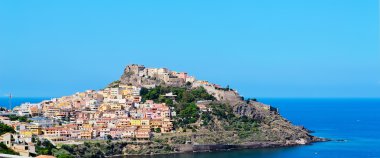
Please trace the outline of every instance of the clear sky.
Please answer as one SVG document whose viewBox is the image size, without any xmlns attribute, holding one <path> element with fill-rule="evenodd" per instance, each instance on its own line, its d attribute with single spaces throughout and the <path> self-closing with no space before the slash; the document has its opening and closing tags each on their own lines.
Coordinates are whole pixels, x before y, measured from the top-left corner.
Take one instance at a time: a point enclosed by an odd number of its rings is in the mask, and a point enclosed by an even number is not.
<svg viewBox="0 0 380 158">
<path fill-rule="evenodd" d="M 165 67 L 180 71 L 186 71 L 200 79 L 208 80 L 223 85 L 227 85 L 238 90 L 243 96 L 250 97 L 380 97 L 379 11 L 378 0 L 285 0 L 208 1 L 202 0 L 180 1 L 176 0 L 170 1 L 123 1 L 76 1 L 57 1 L 45 0 L 34 1 L 2 0 L 0 4 L 0 92 L 2 96 L 10 92 L 17 96 L 62 96 L 89 89 L 100 89 L 110 82 L 119 78 L 125 66 L 134 63 L 142 64 L 148 67 Z"/>
</svg>

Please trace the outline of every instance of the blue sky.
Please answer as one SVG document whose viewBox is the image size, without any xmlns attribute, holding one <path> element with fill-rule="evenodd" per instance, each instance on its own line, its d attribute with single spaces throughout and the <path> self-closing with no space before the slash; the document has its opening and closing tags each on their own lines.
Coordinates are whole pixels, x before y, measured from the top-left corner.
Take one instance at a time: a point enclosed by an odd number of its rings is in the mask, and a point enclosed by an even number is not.
<svg viewBox="0 0 380 158">
<path fill-rule="evenodd" d="M 186 71 L 200 79 L 208 80 L 223 85 L 227 85 L 238 90 L 243 96 L 256 97 L 380 97 L 379 9 L 378 1 L 374 0 L 359 1 L 355 0 L 324 0 L 306 1 L 302 0 L 274 1 L 200 1 L 58 1 L 13 1 L 0 1 L 0 95 L 11 92 L 16 96 L 62 96 L 89 89 L 100 89 L 110 82 L 119 78 L 125 66 L 132 63 L 144 64 L 148 67 L 165 67 L 180 71 Z"/>
</svg>

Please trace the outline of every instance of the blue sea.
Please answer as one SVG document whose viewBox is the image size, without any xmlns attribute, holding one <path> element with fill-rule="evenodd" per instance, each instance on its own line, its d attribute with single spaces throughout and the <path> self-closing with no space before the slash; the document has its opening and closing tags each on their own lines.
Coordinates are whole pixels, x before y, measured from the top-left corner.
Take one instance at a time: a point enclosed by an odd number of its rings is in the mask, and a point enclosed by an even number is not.
<svg viewBox="0 0 380 158">
<path fill-rule="evenodd" d="M 10 109 L 10 106 L 12 107 L 13 109 L 13 107 L 21 105 L 23 103 L 27 102 L 34 103 L 38 103 L 44 100 L 49 100 L 52 98 L 46 97 L 35 97 L 29 98 L 19 97 L 15 97 L 11 99 L 11 106 L 9 102 L 9 98 L 7 97 L 0 97 L 0 107 L 4 107 L 8 109 Z"/>
<path fill-rule="evenodd" d="M 153 156 L 163 158 L 167 157 L 178 158 L 206 158 L 210 157 L 223 158 L 380 158 L 380 99 L 279 99 L 259 98 L 259 101 L 266 103 L 279 108 L 281 115 L 297 125 L 302 125 L 315 132 L 313 135 L 332 139 L 334 141 L 317 143 L 310 145 L 294 147 L 267 149 L 242 150 L 205 153 L 193 153 L 170 155 Z M 37 102 L 48 98 L 15 98 L 13 103 L 30 102 Z M 0 98 L 0 105 L 8 105 L 7 98 Z"/>
</svg>

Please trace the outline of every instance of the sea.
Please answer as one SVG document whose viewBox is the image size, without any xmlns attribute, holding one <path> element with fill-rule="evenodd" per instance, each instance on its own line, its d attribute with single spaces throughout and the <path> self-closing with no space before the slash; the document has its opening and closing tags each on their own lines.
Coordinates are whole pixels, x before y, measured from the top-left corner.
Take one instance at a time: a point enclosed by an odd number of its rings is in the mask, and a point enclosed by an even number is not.
<svg viewBox="0 0 380 158">
<path fill-rule="evenodd" d="M 330 139 L 333 141 L 316 143 L 310 145 L 291 147 L 264 149 L 258 149 L 240 150 L 198 153 L 191 153 L 168 155 L 157 155 L 148 157 L 161 158 L 252 158 L 380 158 L 380 99 L 361 99 L 349 98 L 329 99 L 321 98 L 317 99 L 313 98 L 258 98 L 259 101 L 273 106 L 278 108 L 281 115 L 296 125 L 303 126 L 313 131 L 313 135 Z M 38 102 L 49 98 L 12 98 L 14 105 L 20 104 L 23 102 Z M 8 98 L 0 98 L 0 105 L 8 105 Z"/>
</svg>

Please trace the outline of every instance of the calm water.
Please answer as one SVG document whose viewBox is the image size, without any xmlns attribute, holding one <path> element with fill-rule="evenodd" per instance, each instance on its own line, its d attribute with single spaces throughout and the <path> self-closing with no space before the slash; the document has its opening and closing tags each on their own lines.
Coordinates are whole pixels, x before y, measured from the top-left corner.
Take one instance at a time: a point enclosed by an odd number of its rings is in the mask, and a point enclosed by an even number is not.
<svg viewBox="0 0 380 158">
<path fill-rule="evenodd" d="M 270 149 L 241 150 L 237 151 L 189 154 L 153 156 L 161 158 L 169 157 L 176 158 L 206 158 L 210 157 L 221 158 L 380 158 L 380 99 L 258 99 L 263 102 L 279 108 L 282 115 L 297 125 L 303 125 L 311 130 L 315 131 L 314 135 L 338 140 L 339 139 L 348 140 L 343 142 L 339 141 L 334 141 L 321 143 L 317 143 L 312 145 L 286 148 Z"/>
<path fill-rule="evenodd" d="M 167 157 L 178 158 L 205 158 L 209 157 L 226 158 L 380 158 L 380 99 L 258 99 L 263 102 L 279 108 L 282 115 L 297 125 L 303 125 L 311 130 L 315 131 L 314 135 L 333 139 L 337 140 L 342 139 L 347 141 L 334 141 L 321 143 L 305 146 L 287 148 L 269 149 L 244 150 L 224 152 L 202 153 L 195 153 L 172 155 L 153 156 L 161 158 Z M 47 98 L 34 98 L 30 99 L 24 98 L 19 98 L 18 102 L 36 102 Z M 0 99 L 0 105 L 7 105 L 7 99 Z"/>
<path fill-rule="evenodd" d="M 44 100 L 49 100 L 52 98 L 44 97 L 39 97 L 27 98 L 15 97 L 17 98 L 12 98 L 11 103 L 12 101 L 12 108 L 16 106 L 18 106 L 22 104 L 23 103 L 27 102 L 34 103 L 38 103 Z M 7 107 L 5 108 L 9 109 L 9 98 L 7 97 L 0 97 L 0 106 L 3 107 Z"/>
</svg>

